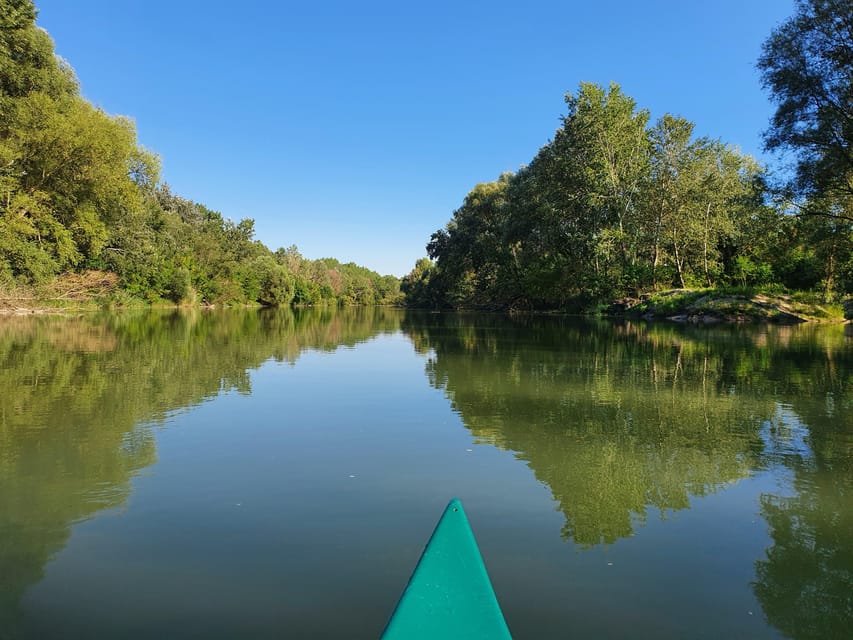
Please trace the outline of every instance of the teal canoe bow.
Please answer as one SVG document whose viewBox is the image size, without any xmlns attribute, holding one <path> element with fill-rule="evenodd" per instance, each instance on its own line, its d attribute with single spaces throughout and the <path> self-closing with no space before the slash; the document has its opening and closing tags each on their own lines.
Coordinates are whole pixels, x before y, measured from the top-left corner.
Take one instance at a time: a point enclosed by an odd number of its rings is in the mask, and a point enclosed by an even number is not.
<svg viewBox="0 0 853 640">
<path fill-rule="evenodd" d="M 512 639 L 491 584 L 476 541 L 460 501 L 455 499 L 449 503 L 437 525 L 382 636 L 382 640 L 411 640 L 428 639 L 435 640 Z"/>
</svg>

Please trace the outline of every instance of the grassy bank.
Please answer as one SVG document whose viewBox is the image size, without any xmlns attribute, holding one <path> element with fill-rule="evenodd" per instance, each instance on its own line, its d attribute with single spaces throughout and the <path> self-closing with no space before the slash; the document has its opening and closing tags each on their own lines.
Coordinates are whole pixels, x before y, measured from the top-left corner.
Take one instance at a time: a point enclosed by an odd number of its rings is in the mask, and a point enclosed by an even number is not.
<svg viewBox="0 0 853 640">
<path fill-rule="evenodd" d="M 845 304 L 837 302 L 828 303 L 818 294 L 807 292 L 780 293 L 763 291 L 747 288 L 692 289 L 681 289 L 645 294 L 636 299 L 630 298 L 617 301 L 607 310 L 608 314 L 697 323 L 740 322 L 792 324 L 807 322 L 845 322 Z"/>
</svg>

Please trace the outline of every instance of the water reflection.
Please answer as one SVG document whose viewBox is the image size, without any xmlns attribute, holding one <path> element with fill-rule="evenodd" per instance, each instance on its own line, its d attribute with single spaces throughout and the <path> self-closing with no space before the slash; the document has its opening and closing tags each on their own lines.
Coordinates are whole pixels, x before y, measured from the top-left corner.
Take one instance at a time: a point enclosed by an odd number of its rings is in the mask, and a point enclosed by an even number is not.
<svg viewBox="0 0 853 640">
<path fill-rule="evenodd" d="M 705 495 L 747 476 L 758 464 L 764 445 L 761 435 L 762 422 L 774 412 L 774 399 L 733 392 L 725 374 L 732 351 L 708 349 L 708 344 L 691 342 L 674 331 L 643 332 L 628 324 L 616 328 L 600 324 L 528 320 L 523 327 L 503 326 L 472 325 L 458 316 L 443 316 L 409 331 L 422 333 L 415 340 L 435 350 L 427 371 L 432 384 L 444 388 L 469 429 L 480 439 L 517 452 L 551 490 L 565 516 L 564 536 L 585 547 L 630 536 L 652 508 L 661 513 L 689 507 L 691 496 Z"/>
<path fill-rule="evenodd" d="M 795 402 L 800 414 L 791 411 L 781 412 L 773 424 L 776 445 L 771 457 L 793 472 L 792 491 L 761 495 L 760 510 L 768 525 L 773 544 L 756 564 L 756 577 L 753 588 L 769 621 L 788 637 L 800 639 L 847 638 L 853 628 L 853 541 L 853 427 L 849 395 L 843 398 L 839 408 L 833 395 L 802 398 Z M 800 419 L 809 416 L 808 428 Z"/>
<path fill-rule="evenodd" d="M 469 430 L 481 440 L 515 452 L 549 488 L 565 518 L 562 536 L 584 548 L 632 536 L 651 513 L 662 516 L 690 507 L 692 498 L 709 494 L 751 475 L 766 472 L 778 478 L 781 493 L 765 493 L 760 500 L 760 512 L 767 523 L 773 544 L 756 564 L 753 587 L 769 623 L 792 638 L 847 637 L 853 624 L 853 353 L 845 327 L 697 328 L 626 323 L 615 326 L 603 323 L 526 317 L 477 319 L 447 314 L 407 317 L 403 327 L 421 353 L 430 353 L 426 372 L 432 385 L 443 390 Z"/>
<path fill-rule="evenodd" d="M 72 525 L 127 501 L 133 474 L 157 461 L 152 425 L 162 422 L 171 412 L 198 404 L 230 389 L 247 394 L 252 390 L 248 372 L 270 359 L 294 364 L 304 350 L 333 350 L 342 345 L 352 346 L 383 332 L 397 331 L 400 316 L 392 310 L 370 309 L 339 312 L 335 309 L 311 310 L 140 313 L 90 317 L 0 318 L 0 468 L 0 638 L 12 633 L 21 615 L 18 605 L 24 592 L 41 579 L 45 565 L 67 542 Z"/>
<path fill-rule="evenodd" d="M 853 626 L 853 495 L 853 341 L 844 327 L 714 328 L 602 323 L 549 318 L 415 314 L 382 309 L 152 313 L 72 318 L 0 318 L 0 588 L 0 637 L 12 636 L 24 592 L 40 580 L 48 563 L 68 542 L 72 526 L 108 509 L 122 508 L 136 486 L 135 523 L 146 520 L 137 474 L 157 461 L 156 427 L 180 410 L 218 398 L 215 412 L 227 412 L 228 400 L 240 400 L 240 411 L 256 411 L 258 442 L 243 442 L 227 419 L 160 433 L 160 456 L 168 459 L 168 437 L 199 429 L 176 449 L 186 456 L 158 466 L 159 483 L 149 483 L 148 503 L 173 516 L 189 503 L 199 508 L 183 516 L 185 544 L 146 547 L 153 561 L 170 568 L 209 531 L 222 530 L 184 571 L 224 564 L 217 606 L 234 596 L 230 621 L 238 629 L 248 610 L 269 614 L 268 635 L 278 636 L 278 616 L 317 638 L 317 621 L 335 583 L 337 607 L 349 606 L 348 614 L 326 634 L 336 638 L 360 616 L 379 629 L 409 566 L 403 555 L 401 575 L 387 573 L 394 544 L 418 551 L 417 530 L 398 513 L 431 512 L 431 504 L 413 505 L 425 484 L 493 492 L 505 462 L 523 483 L 527 470 L 489 445 L 468 453 L 469 439 L 447 415 L 447 401 L 428 387 L 404 337 L 378 341 L 365 349 L 291 369 L 307 350 L 332 351 L 402 329 L 417 352 L 426 356 L 428 382 L 442 391 L 475 439 L 514 453 L 550 491 L 560 511 L 538 522 L 563 521 L 562 537 L 584 553 L 568 554 L 552 528 L 527 540 L 554 539 L 556 551 L 542 558 L 553 593 L 529 596 L 529 548 L 517 543 L 512 530 L 497 538 L 520 567 L 512 577 L 528 595 L 505 603 L 510 611 L 527 608 L 528 634 L 537 637 L 536 617 L 568 617 L 552 599 L 585 590 L 605 594 L 632 562 L 604 577 L 592 565 L 600 550 L 633 538 L 636 548 L 685 559 L 684 542 L 653 537 L 676 523 L 650 522 L 696 507 L 701 496 L 714 496 L 725 519 L 728 490 L 764 478 L 738 512 L 766 524 L 768 547 L 763 530 L 754 535 L 759 544 L 736 557 L 739 579 L 721 568 L 716 581 L 701 572 L 717 559 L 697 558 L 692 565 L 710 593 L 734 586 L 756 597 L 769 624 L 793 639 L 845 637 Z M 163 521 L 116 546 L 111 578 L 98 588 L 121 583 L 127 551 L 174 523 Z M 125 630 L 133 613 L 137 638 L 150 636 L 142 624 L 153 608 L 124 603 L 99 629 Z M 677 637 L 705 604 L 681 601 L 669 637 Z M 679 601 L 677 568 L 663 567 L 658 575 L 663 599 Z M 42 605 L 80 577 L 72 571 L 41 596 Z M 159 573 L 127 572 L 153 590 L 164 590 Z M 236 530 L 257 554 L 228 554 Z M 239 522 L 227 516 L 255 488 L 256 511 L 241 507 Z M 173 489 L 182 488 L 185 503 L 159 504 Z M 718 549 L 748 546 L 733 533 Z M 650 598 L 649 629 L 658 623 L 657 601 Z M 196 437 L 219 429 L 206 450 Z M 518 496 L 543 495 L 532 481 Z M 270 359 L 286 365 L 251 374 Z M 81 615 L 101 618 L 100 601 Z M 648 576 L 648 564 L 634 562 L 635 575 Z M 236 488 L 219 476 L 229 473 L 242 479 Z M 191 583 L 170 578 L 176 594 Z M 277 417 L 290 409 L 294 414 L 286 426 Z M 233 457 L 220 469 L 222 446 Z M 101 530 L 129 536 L 118 524 Z M 211 614 L 207 620 L 215 632 L 222 621 Z M 402 371 L 412 371 L 405 384 L 395 385 Z M 104 550 L 76 556 L 82 564 Z M 376 527 L 362 515 L 382 514 Z M 187 611 L 181 602 L 163 616 Z M 269 399 L 299 393 L 299 401 Z M 49 631 L 61 638 L 61 620 Z M 319 421 L 316 406 L 330 409 Z"/>
</svg>

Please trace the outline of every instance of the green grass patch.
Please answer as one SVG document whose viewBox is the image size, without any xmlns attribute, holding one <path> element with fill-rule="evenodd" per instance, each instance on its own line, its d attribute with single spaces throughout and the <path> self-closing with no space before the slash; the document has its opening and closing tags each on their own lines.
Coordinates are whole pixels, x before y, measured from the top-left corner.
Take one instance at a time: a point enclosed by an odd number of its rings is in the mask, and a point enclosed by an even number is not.
<svg viewBox="0 0 853 640">
<path fill-rule="evenodd" d="M 776 284 L 762 287 L 742 286 L 731 286 L 696 289 L 681 289 L 643 294 L 637 303 L 622 304 L 627 312 L 633 315 L 652 314 L 659 317 L 706 315 L 727 319 L 752 320 L 762 322 L 790 322 L 796 319 L 825 322 L 839 322 L 844 320 L 844 309 L 840 303 L 826 303 L 819 292 L 788 292 Z"/>
<path fill-rule="evenodd" d="M 638 304 L 630 309 L 640 313 L 653 313 L 657 315 L 671 315 L 679 313 L 695 303 L 712 290 L 708 289 L 701 289 L 697 290 L 675 290 L 645 294 Z"/>
</svg>

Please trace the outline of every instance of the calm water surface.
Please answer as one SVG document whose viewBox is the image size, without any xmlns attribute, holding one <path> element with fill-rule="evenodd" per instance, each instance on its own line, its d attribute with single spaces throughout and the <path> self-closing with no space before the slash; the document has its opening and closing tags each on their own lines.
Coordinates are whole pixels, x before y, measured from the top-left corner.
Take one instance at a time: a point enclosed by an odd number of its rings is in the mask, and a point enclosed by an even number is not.
<svg viewBox="0 0 853 640">
<path fill-rule="evenodd" d="M 411 313 L 381 309 L 199 312 L 68 318 L 0 318 L 0 638 L 378 638 L 443 507 L 452 495 L 462 498 L 515 638 L 851 638 L 853 626 L 853 336 L 846 327 L 699 328 L 559 319 Z"/>
</svg>

